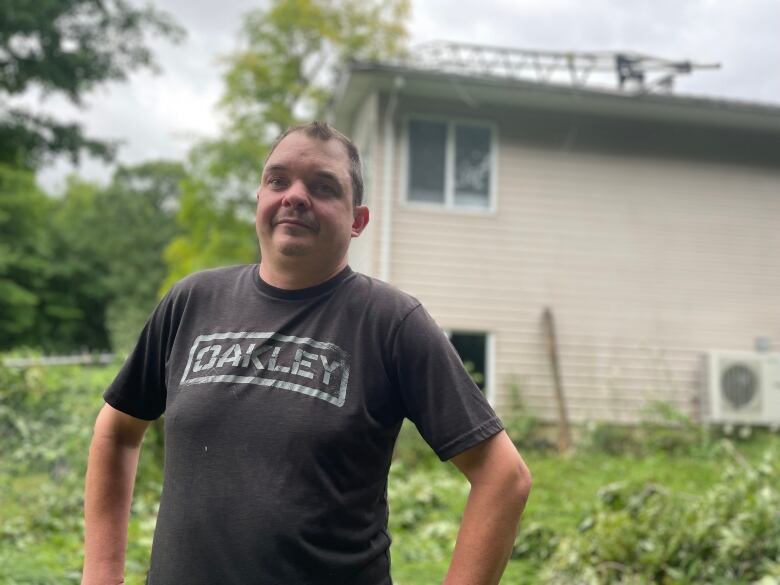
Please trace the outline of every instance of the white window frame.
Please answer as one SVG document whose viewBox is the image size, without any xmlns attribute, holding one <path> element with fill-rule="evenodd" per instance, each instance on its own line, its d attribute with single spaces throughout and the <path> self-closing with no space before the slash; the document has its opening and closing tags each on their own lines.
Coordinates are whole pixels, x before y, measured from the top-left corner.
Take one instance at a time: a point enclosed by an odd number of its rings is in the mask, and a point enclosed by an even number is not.
<svg viewBox="0 0 780 585">
<path fill-rule="evenodd" d="M 401 168 L 402 194 L 401 201 L 404 206 L 429 210 L 483 215 L 496 213 L 497 201 L 498 153 L 498 129 L 495 123 L 483 120 L 409 113 L 403 117 L 402 137 Z M 411 120 L 442 123 L 446 124 L 444 203 L 417 201 L 409 199 L 409 154 L 411 149 L 409 137 L 409 124 Z M 487 128 L 490 132 L 490 174 L 488 190 L 488 207 L 459 204 L 455 203 L 454 177 L 455 173 L 455 128 L 459 125 L 466 125 Z"/>
<path fill-rule="evenodd" d="M 495 341 L 495 333 L 490 331 L 482 330 L 458 328 L 445 328 L 444 331 L 451 343 L 452 333 L 467 334 L 481 334 L 485 336 L 485 372 L 484 393 L 489 403 L 494 407 L 495 387 L 495 352 L 496 348 Z"/>
</svg>

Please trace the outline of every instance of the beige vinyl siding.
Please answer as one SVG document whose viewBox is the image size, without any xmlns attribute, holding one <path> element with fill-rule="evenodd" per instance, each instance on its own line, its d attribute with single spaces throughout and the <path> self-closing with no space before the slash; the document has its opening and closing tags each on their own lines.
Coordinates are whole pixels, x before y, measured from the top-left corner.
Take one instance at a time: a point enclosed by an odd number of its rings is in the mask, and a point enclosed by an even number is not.
<svg viewBox="0 0 780 585">
<path fill-rule="evenodd" d="M 371 93 L 361 104 L 356 113 L 351 128 L 344 129 L 357 146 L 362 158 L 364 185 L 364 204 L 369 206 L 372 211 L 379 206 L 379 197 L 382 187 L 382 176 L 376 174 L 376 158 L 381 155 L 379 140 L 376 134 L 379 100 L 377 93 Z M 372 215 L 369 224 L 362 235 L 351 243 L 349 254 L 350 265 L 356 270 L 372 276 L 376 276 L 374 258 L 378 243 L 376 217 Z"/>
<path fill-rule="evenodd" d="M 354 269 L 374 277 L 379 277 L 381 264 L 383 207 L 385 195 L 385 142 L 383 117 L 388 98 L 375 92 L 362 103 L 353 121 L 352 136 L 361 135 L 363 144 L 357 143 L 363 157 L 364 144 L 370 143 L 371 156 L 363 162 L 364 173 L 371 178 L 366 185 L 366 203 L 369 207 L 370 217 L 368 225 L 359 238 L 353 239 L 350 245 L 350 264 Z M 393 183 L 393 189 L 397 189 L 397 184 Z"/>
<path fill-rule="evenodd" d="M 485 331 L 495 335 L 495 399 L 500 410 L 515 385 L 528 407 L 544 418 L 554 418 L 553 392 L 541 322 L 543 307 L 551 306 L 557 322 L 564 387 L 572 419 L 636 420 L 649 400 L 664 400 L 696 416 L 702 353 L 708 349 L 752 349 L 756 336 L 767 336 L 780 345 L 780 170 L 691 157 L 650 155 L 625 148 L 572 148 L 571 127 L 552 128 L 561 138 L 544 142 L 539 128 L 530 140 L 521 119 L 495 111 L 488 120 L 498 126 L 498 200 L 495 214 L 457 212 L 411 206 L 403 202 L 403 144 L 396 142 L 391 268 L 390 281 L 421 299 L 443 328 Z M 423 111 L 425 103 L 408 104 L 406 113 Z M 474 113 L 451 107 L 453 114 L 475 118 Z"/>
</svg>

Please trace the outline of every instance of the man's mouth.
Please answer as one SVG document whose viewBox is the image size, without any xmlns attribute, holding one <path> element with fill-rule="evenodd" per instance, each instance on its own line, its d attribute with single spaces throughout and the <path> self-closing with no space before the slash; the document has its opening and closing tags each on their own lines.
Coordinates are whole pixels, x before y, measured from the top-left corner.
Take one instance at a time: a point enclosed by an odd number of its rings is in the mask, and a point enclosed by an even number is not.
<svg viewBox="0 0 780 585">
<path fill-rule="evenodd" d="M 316 230 L 310 223 L 300 219 L 294 218 L 289 218 L 283 217 L 277 219 L 273 222 L 274 226 L 279 225 L 294 225 L 312 230 Z"/>
</svg>

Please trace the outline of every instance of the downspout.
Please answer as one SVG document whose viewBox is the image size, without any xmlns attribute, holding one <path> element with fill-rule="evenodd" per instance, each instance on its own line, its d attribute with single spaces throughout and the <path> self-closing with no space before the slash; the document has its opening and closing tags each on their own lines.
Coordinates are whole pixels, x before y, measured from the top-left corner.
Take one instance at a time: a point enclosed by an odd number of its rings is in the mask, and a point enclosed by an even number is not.
<svg viewBox="0 0 780 585">
<path fill-rule="evenodd" d="M 393 82 L 393 87 L 384 116 L 384 158 L 382 214 L 380 244 L 380 265 L 379 276 L 382 281 L 389 282 L 390 276 L 391 249 L 392 245 L 392 215 L 394 198 L 393 189 L 393 176 L 394 150 L 395 146 L 393 121 L 398 100 L 398 94 L 404 83 L 403 77 L 397 75 Z"/>
</svg>

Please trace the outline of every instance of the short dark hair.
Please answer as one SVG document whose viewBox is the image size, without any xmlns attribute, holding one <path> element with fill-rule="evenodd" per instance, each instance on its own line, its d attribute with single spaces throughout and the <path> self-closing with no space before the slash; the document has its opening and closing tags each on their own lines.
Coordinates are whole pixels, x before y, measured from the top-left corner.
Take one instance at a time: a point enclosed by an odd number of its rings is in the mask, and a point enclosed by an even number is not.
<svg viewBox="0 0 780 585">
<path fill-rule="evenodd" d="M 310 138 L 314 138 L 323 141 L 334 139 L 338 140 L 346 149 L 350 163 L 350 173 L 353 195 L 353 205 L 357 206 L 362 205 L 364 187 L 361 161 L 357 147 L 348 137 L 326 123 L 318 121 L 314 121 L 309 123 L 290 126 L 274 140 L 265 159 L 264 167 L 271 155 L 284 138 L 293 133 L 302 132 Z"/>
</svg>

